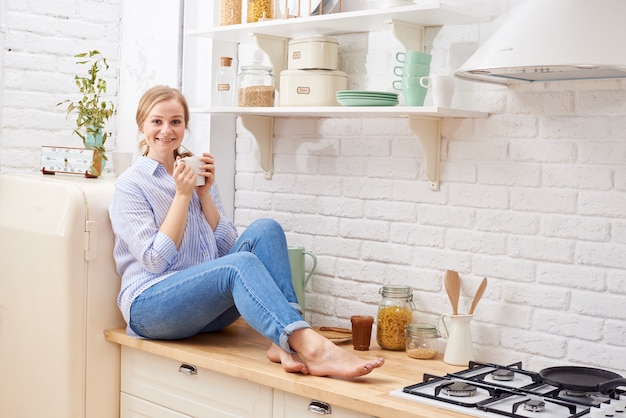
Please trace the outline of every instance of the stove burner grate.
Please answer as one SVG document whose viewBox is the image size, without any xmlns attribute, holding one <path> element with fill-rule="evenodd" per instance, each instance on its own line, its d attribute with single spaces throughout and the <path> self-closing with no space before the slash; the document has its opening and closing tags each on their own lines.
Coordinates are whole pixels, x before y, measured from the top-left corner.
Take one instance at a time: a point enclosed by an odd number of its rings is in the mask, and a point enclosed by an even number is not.
<svg viewBox="0 0 626 418">
<path fill-rule="evenodd" d="M 540 400 L 528 400 L 523 403 L 523 405 L 525 410 L 532 412 L 541 412 L 545 410 L 545 402 Z"/>
<path fill-rule="evenodd" d="M 445 395 L 455 397 L 470 397 L 475 395 L 477 391 L 477 387 L 467 383 L 461 382 L 453 382 L 442 385 L 436 389 L 435 394 L 441 392 Z"/>
<path fill-rule="evenodd" d="M 492 372 L 491 375 L 492 378 L 497 381 L 511 381 L 513 380 L 515 376 L 515 372 L 509 369 L 497 369 Z"/>
</svg>

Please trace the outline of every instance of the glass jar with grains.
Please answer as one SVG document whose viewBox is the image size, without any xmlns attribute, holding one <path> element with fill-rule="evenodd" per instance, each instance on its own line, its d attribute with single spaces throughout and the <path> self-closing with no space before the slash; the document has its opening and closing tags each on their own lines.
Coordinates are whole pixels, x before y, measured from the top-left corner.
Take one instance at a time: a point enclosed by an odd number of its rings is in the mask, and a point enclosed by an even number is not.
<svg viewBox="0 0 626 418">
<path fill-rule="evenodd" d="M 250 23 L 259 22 L 257 21 L 261 20 L 273 19 L 273 0 L 247 0 L 247 22 Z"/>
<path fill-rule="evenodd" d="M 414 306 L 412 300 L 413 297 L 411 288 L 407 286 L 397 285 L 384 285 L 379 292 L 382 297 L 379 306 L 377 317 L 377 333 L 376 337 L 378 345 L 383 349 L 400 351 L 405 349 L 405 332 L 406 326 L 412 322 Z"/>
<path fill-rule="evenodd" d="M 243 23 L 242 22 L 242 0 L 220 0 L 220 21 L 219 19 L 220 26 L 239 24 Z"/>
<path fill-rule="evenodd" d="M 417 359 L 432 359 L 438 354 L 438 342 L 439 334 L 435 326 L 430 324 L 415 324 L 411 323 L 406 326 L 406 352 L 409 357 Z"/>
<path fill-rule="evenodd" d="M 242 107 L 270 107 L 274 106 L 275 93 L 274 80 L 271 67 L 263 66 L 261 63 L 263 56 L 263 52 L 256 50 L 254 56 L 253 64 L 242 66 L 242 70 L 238 77 L 237 83 L 238 87 L 237 104 Z"/>
</svg>

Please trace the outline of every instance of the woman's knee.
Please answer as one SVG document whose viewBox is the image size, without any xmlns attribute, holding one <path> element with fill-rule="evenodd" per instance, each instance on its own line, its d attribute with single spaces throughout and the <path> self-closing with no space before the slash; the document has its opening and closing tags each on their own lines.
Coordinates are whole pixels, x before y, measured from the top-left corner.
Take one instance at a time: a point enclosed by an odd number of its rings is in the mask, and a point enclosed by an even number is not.
<svg viewBox="0 0 626 418">
<path fill-rule="evenodd" d="M 282 226 L 276 221 L 272 219 L 268 218 L 263 218 L 255 220 L 251 223 L 248 229 L 255 228 L 272 231 L 279 231 L 282 233 L 284 233 Z"/>
</svg>

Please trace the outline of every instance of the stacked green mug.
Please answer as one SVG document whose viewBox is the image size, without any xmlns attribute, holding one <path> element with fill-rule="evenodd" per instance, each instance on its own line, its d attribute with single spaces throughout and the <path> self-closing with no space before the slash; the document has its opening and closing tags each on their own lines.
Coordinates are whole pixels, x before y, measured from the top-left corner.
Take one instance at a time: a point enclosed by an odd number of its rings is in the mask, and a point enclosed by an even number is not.
<svg viewBox="0 0 626 418">
<path fill-rule="evenodd" d="M 396 53 L 396 59 L 401 65 L 394 67 L 394 75 L 402 78 L 393 81 L 393 89 L 402 91 L 404 99 L 404 104 L 408 106 L 423 106 L 428 89 L 421 85 L 420 80 L 423 77 L 429 76 L 430 70 L 430 65 L 432 58 L 431 54 L 419 51 L 410 51 Z"/>
</svg>

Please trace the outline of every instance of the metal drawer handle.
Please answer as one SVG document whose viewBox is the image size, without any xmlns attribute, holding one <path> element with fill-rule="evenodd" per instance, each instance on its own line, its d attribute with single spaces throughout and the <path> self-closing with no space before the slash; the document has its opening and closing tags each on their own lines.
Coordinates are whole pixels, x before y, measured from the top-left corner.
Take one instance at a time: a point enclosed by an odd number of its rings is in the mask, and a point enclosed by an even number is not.
<svg viewBox="0 0 626 418">
<path fill-rule="evenodd" d="M 314 413 L 322 415 L 328 415 L 332 414 L 332 410 L 331 405 L 325 402 L 320 401 L 316 400 L 312 400 L 308 406 L 308 410 Z"/>
<path fill-rule="evenodd" d="M 179 372 L 189 375 L 196 375 L 197 373 L 197 367 L 193 365 L 184 363 L 182 364 L 181 364 L 179 368 Z"/>
</svg>

